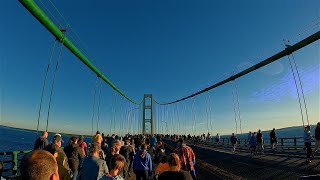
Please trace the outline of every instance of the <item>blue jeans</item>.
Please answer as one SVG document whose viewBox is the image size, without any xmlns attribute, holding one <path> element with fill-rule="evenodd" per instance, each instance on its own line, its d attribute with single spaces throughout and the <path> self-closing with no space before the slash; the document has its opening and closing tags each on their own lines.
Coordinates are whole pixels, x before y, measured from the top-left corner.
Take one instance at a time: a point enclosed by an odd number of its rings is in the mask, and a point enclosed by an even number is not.
<svg viewBox="0 0 320 180">
<path fill-rule="evenodd" d="M 196 174 L 195 169 L 191 171 L 189 171 L 193 179 L 194 180 L 196 179 Z"/>
</svg>

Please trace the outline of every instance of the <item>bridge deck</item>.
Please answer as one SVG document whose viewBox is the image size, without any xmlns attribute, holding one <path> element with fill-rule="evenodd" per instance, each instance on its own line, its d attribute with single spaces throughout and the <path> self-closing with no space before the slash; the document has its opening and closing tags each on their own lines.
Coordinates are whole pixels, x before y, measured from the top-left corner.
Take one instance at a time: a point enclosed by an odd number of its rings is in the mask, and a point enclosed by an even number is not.
<svg viewBox="0 0 320 180">
<path fill-rule="evenodd" d="M 196 144 L 198 145 L 190 145 L 193 149 L 196 155 L 196 170 L 198 178 L 206 180 L 209 179 L 296 179 L 305 175 L 320 174 L 320 158 L 318 155 L 313 159 L 311 163 L 306 163 L 306 151 L 302 150 L 281 150 L 274 152 L 266 149 L 265 154 L 251 157 L 250 154 L 245 146 L 238 147 L 235 154 L 231 153 L 231 146 L 227 145 L 220 146 L 212 145 Z M 174 141 L 168 140 L 164 140 L 168 149 L 167 154 L 177 145 Z M 131 177 L 126 177 L 126 180 L 131 180 L 135 179 L 135 174 L 131 171 Z"/>
<path fill-rule="evenodd" d="M 278 151 L 274 152 L 270 150 L 265 151 L 263 155 L 251 156 L 246 147 L 239 147 L 235 154 L 231 153 L 231 146 L 210 146 L 202 144 L 198 145 L 190 145 L 196 154 L 197 159 L 206 163 L 206 166 L 211 168 L 213 172 L 219 174 L 222 179 L 296 179 L 302 176 L 320 173 L 320 158 L 317 156 L 313 159 L 311 163 L 306 163 L 306 152 L 302 150 L 298 151 L 291 150 L 289 151 Z M 174 142 L 168 142 L 168 144 L 174 145 Z"/>
</svg>

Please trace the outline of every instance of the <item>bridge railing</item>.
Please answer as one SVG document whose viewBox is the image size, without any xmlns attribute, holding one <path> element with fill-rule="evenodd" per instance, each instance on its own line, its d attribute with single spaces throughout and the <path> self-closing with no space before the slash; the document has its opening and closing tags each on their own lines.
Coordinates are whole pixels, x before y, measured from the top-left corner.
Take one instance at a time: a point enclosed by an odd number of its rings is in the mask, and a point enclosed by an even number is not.
<svg viewBox="0 0 320 180">
<path fill-rule="evenodd" d="M 3 163 L 3 174 L 6 175 L 17 175 L 18 173 L 19 165 L 22 158 L 25 154 L 31 152 L 31 150 L 25 150 L 23 151 L 4 152 L 0 152 L 0 161 L 4 162 Z"/>
<path fill-rule="evenodd" d="M 303 137 L 294 137 L 290 138 L 286 137 L 280 137 L 282 138 L 277 138 L 277 142 L 276 147 L 279 149 L 289 149 L 287 150 L 293 149 L 297 150 L 298 149 L 303 149 L 304 147 L 304 141 Z M 227 145 L 231 145 L 230 138 L 220 138 L 220 142 L 219 144 L 216 142 L 216 138 L 208 138 L 210 139 L 199 141 L 201 142 L 195 142 L 198 143 L 210 145 L 222 145 L 222 146 Z M 240 146 L 248 146 L 249 142 L 248 139 L 238 139 L 237 145 Z M 270 139 L 264 139 L 264 147 L 271 148 L 271 146 Z M 195 143 L 191 140 L 189 140 L 188 143 L 193 144 Z M 314 142 L 312 142 L 312 146 L 314 146 Z"/>
</svg>

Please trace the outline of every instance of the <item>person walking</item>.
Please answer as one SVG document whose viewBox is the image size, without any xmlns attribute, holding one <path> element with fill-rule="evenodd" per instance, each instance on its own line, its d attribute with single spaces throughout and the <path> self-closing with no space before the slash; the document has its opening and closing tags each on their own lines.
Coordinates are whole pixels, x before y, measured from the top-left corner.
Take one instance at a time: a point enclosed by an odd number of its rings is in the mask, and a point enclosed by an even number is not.
<svg viewBox="0 0 320 180">
<path fill-rule="evenodd" d="M 216 139 L 216 144 L 219 145 L 220 143 L 220 136 L 217 132 Z"/>
<path fill-rule="evenodd" d="M 159 176 L 161 173 L 169 170 L 169 165 L 167 160 L 167 156 L 165 155 L 163 156 L 162 156 L 161 160 L 157 167 L 156 168 L 155 172 L 156 176 Z"/>
<path fill-rule="evenodd" d="M 257 153 L 258 151 L 262 154 L 264 154 L 263 138 L 263 136 L 260 129 L 259 131 L 258 129 L 257 137 L 256 135 L 257 141 Z"/>
<path fill-rule="evenodd" d="M 181 163 L 178 155 L 174 153 L 170 153 L 172 154 L 169 154 L 167 159 L 168 165 L 169 165 L 168 170 L 163 172 L 159 175 L 158 180 L 191 180 L 194 178 L 188 172 L 181 169 Z"/>
<path fill-rule="evenodd" d="M 64 151 L 61 147 L 61 146 L 64 141 L 63 142 L 61 134 L 55 134 L 55 136 L 53 138 L 52 143 L 49 144 L 43 149 L 49 152 L 53 155 L 56 153 L 54 152 L 60 152 L 64 154 L 65 162 L 63 166 L 68 170 L 70 176 L 72 176 L 72 172 L 69 166 L 68 159 Z"/>
<path fill-rule="evenodd" d="M 34 145 L 34 150 L 39 149 L 44 149 L 49 144 L 47 139 L 48 135 L 48 132 L 46 131 L 45 130 L 42 134 L 42 136 L 38 137 L 35 142 Z"/>
<path fill-rule="evenodd" d="M 257 146 L 256 132 L 254 132 L 254 134 L 253 132 L 249 141 L 250 147 L 251 148 L 249 148 L 251 156 L 256 155 L 256 144 Z"/>
<path fill-rule="evenodd" d="M 196 179 L 196 173 L 194 165 L 195 165 L 195 155 L 192 149 L 193 148 L 191 148 L 185 144 L 182 138 L 181 137 L 178 141 L 178 146 L 173 152 L 177 154 L 180 160 L 181 165 L 181 170 L 182 170 L 186 171 L 190 173 L 193 179 Z"/>
<path fill-rule="evenodd" d="M 107 165 L 105 161 L 101 159 L 100 158 L 99 154 L 100 146 L 96 143 L 92 143 L 89 149 L 89 155 L 81 160 L 79 168 L 79 174 L 77 178 L 79 178 L 76 180 L 96 180 L 103 177 L 105 173 L 106 174 L 109 173 L 109 170 Z"/>
<path fill-rule="evenodd" d="M 78 138 L 74 136 L 72 137 L 71 137 L 69 141 L 68 146 L 65 147 L 64 150 L 65 153 L 68 158 L 68 163 L 73 173 L 73 180 L 76 180 L 78 173 L 78 167 L 81 160 L 84 156 L 82 150 L 77 143 Z"/>
<path fill-rule="evenodd" d="M 86 142 L 84 140 L 84 136 L 81 135 L 81 137 L 80 135 L 77 143 L 82 150 L 82 151 L 85 157 L 86 156 L 88 155 L 88 150 Z"/>
<path fill-rule="evenodd" d="M 275 129 L 274 127 L 273 129 L 270 133 L 270 141 L 272 150 L 275 150 L 276 149 L 277 139 Z"/>
<path fill-rule="evenodd" d="M 165 149 L 163 143 L 160 141 L 158 141 L 156 145 L 156 149 L 154 151 L 154 162 L 155 164 L 159 164 L 161 160 L 162 156 L 166 155 L 165 154 Z"/>
<path fill-rule="evenodd" d="M 310 125 L 308 125 L 305 127 L 304 134 L 304 140 L 305 146 L 307 150 L 307 157 L 306 162 L 309 163 L 311 162 L 311 157 L 312 153 L 311 144 L 312 140 L 314 140 L 314 139 L 311 134 L 310 129 Z"/>
<path fill-rule="evenodd" d="M 146 180 L 150 177 L 152 176 L 152 161 L 151 156 L 147 151 L 147 145 L 143 143 L 140 148 L 142 149 L 140 150 L 134 155 L 133 166 L 134 173 L 136 174 L 136 180 Z"/>
<path fill-rule="evenodd" d="M 250 150 L 250 140 L 253 134 L 250 130 L 247 137 L 247 142 Z"/>
<path fill-rule="evenodd" d="M 238 140 L 235 134 L 233 132 L 231 138 L 230 136 L 230 141 L 232 145 L 232 153 L 235 153 L 236 145 Z"/>
<path fill-rule="evenodd" d="M 152 148 L 156 146 L 157 140 L 155 136 L 153 135 L 151 135 L 149 142 L 151 148 L 152 146 Z"/>
<path fill-rule="evenodd" d="M 121 145 L 119 140 L 115 140 L 113 145 L 112 145 L 110 154 L 107 156 L 105 160 L 109 169 L 111 169 L 111 161 L 112 157 L 116 156 L 114 155 L 119 155 L 120 153 Z M 126 178 L 126 169 L 124 168 L 122 168 L 119 173 L 123 178 Z M 125 160 L 124 165 L 124 167 L 127 167 L 127 164 Z M 126 158 L 121 155 L 119 156 L 122 156 L 124 160 Z"/>
<path fill-rule="evenodd" d="M 134 154 L 134 150 L 133 148 L 130 144 L 130 138 L 125 138 L 124 143 L 125 141 L 124 147 L 123 145 L 120 149 L 120 153 L 125 159 L 125 164 L 123 168 L 124 174 L 126 174 L 130 177 L 131 175 L 129 171 L 129 166 L 133 159 Z"/>
<path fill-rule="evenodd" d="M 54 157 L 55 157 L 57 162 L 58 168 L 59 179 L 62 180 L 69 180 L 71 179 L 70 176 L 68 169 L 67 169 L 64 167 L 66 160 L 65 154 L 62 152 L 57 151 L 54 153 Z"/>
<path fill-rule="evenodd" d="M 110 173 L 106 174 L 101 178 L 98 180 L 124 180 L 124 178 L 120 175 L 120 171 L 123 169 L 125 162 L 125 160 L 123 156 L 119 154 L 115 154 L 111 159 L 110 164 Z"/>
</svg>

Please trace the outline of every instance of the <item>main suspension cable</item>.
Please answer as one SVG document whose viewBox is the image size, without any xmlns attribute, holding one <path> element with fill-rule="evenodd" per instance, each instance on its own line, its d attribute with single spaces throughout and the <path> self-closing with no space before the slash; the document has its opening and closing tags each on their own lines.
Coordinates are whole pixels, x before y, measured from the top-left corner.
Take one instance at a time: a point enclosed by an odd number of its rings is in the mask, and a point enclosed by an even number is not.
<svg viewBox="0 0 320 180">
<path fill-rule="evenodd" d="M 177 100 L 165 103 L 163 103 L 160 105 L 173 104 L 191 98 L 192 98 L 206 92 L 218 87 L 229 82 L 241 77 L 254 71 L 271 63 L 298 50 L 320 39 L 320 31 L 317 31 L 317 32 L 293 45 L 288 47 L 274 55 L 250 67 L 246 69 L 219 82 L 215 84 L 205 88 L 190 95 Z"/>
</svg>

